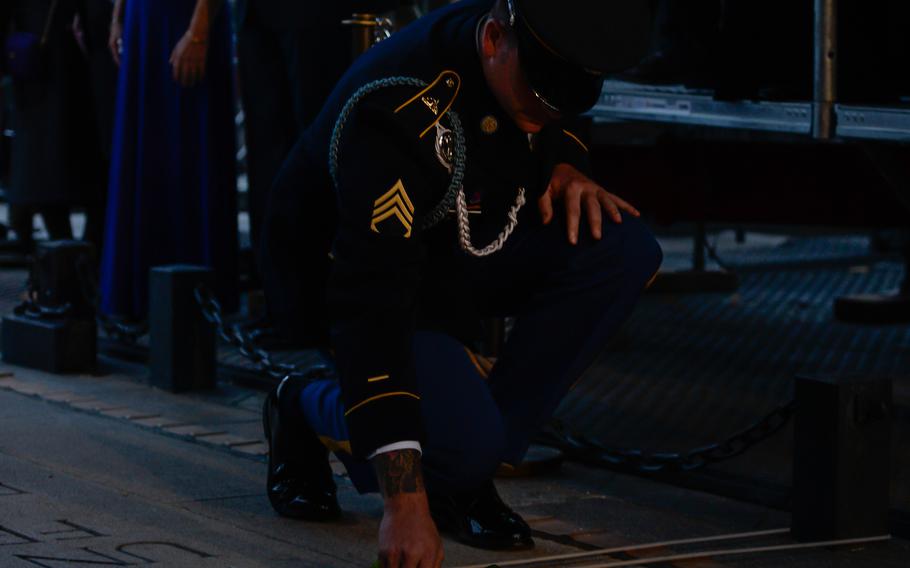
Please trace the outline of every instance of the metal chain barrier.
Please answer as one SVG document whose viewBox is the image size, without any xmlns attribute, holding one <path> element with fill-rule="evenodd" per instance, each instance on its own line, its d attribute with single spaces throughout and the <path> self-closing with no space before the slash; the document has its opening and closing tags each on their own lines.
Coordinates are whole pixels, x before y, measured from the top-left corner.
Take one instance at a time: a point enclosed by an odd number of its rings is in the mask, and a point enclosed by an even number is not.
<svg viewBox="0 0 910 568">
<path fill-rule="evenodd" d="M 305 375 L 309 378 L 327 378 L 333 375 L 329 366 L 310 366 L 304 369 L 292 364 L 274 362 L 270 354 L 256 344 L 255 340 L 238 325 L 228 325 L 223 319 L 221 306 L 210 290 L 202 286 L 195 288 L 194 294 L 202 314 L 214 327 L 221 339 L 234 348 L 243 356 L 256 366 L 257 370 L 266 373 L 275 379 L 281 379 L 289 375 Z"/>
<path fill-rule="evenodd" d="M 138 343 L 139 339 L 148 334 L 149 329 L 147 323 L 128 324 L 123 322 L 116 321 L 109 318 L 99 312 L 97 318 L 97 323 L 106 335 L 113 340 L 117 342 L 132 345 Z"/>
<path fill-rule="evenodd" d="M 149 327 L 147 322 L 128 323 L 114 319 L 104 314 L 100 308 L 100 295 L 99 288 L 95 274 L 95 268 L 83 259 L 77 265 L 78 276 L 82 287 L 82 293 L 88 303 L 93 306 L 95 312 L 97 324 L 109 338 L 119 343 L 130 345 L 136 345 L 139 339 L 148 334 Z"/>
<path fill-rule="evenodd" d="M 83 295 L 88 303 L 94 308 L 98 325 L 109 337 L 121 343 L 134 344 L 149 331 L 146 323 L 129 324 L 111 319 L 102 314 L 99 308 L 99 296 L 96 282 L 91 272 L 92 268 L 80 263 L 77 267 Z M 73 316 L 73 306 L 70 302 L 59 306 L 45 306 L 40 304 L 37 299 L 39 292 L 36 286 L 34 274 L 30 274 L 26 284 L 26 298 L 14 310 L 14 314 L 37 319 L 66 319 Z"/>
<path fill-rule="evenodd" d="M 547 430 L 539 437 L 538 441 L 561 448 L 572 459 L 620 470 L 649 474 L 692 471 L 708 465 L 732 458 L 741 454 L 774 435 L 788 423 L 796 409 L 795 402 L 791 400 L 748 427 L 721 442 L 693 449 L 686 452 L 660 452 L 650 453 L 634 449 L 618 449 L 608 448 L 580 434 L 568 434 L 563 427 Z M 268 352 L 256 345 L 255 341 L 237 325 L 229 326 L 224 320 L 219 302 L 207 288 L 200 286 L 193 292 L 202 314 L 215 328 L 222 340 L 236 349 L 259 369 L 277 380 L 289 375 L 306 375 L 311 378 L 332 377 L 332 370 L 327 366 L 303 369 L 294 365 L 274 362 Z"/>
<path fill-rule="evenodd" d="M 791 400 L 748 427 L 721 442 L 693 449 L 686 452 L 662 452 L 648 453 L 640 450 L 608 448 L 580 434 L 567 434 L 561 426 L 544 432 L 538 441 L 560 447 L 570 458 L 600 466 L 636 473 L 651 474 L 687 472 L 740 455 L 775 434 L 787 424 L 793 415 L 796 408 L 795 401 Z"/>
</svg>

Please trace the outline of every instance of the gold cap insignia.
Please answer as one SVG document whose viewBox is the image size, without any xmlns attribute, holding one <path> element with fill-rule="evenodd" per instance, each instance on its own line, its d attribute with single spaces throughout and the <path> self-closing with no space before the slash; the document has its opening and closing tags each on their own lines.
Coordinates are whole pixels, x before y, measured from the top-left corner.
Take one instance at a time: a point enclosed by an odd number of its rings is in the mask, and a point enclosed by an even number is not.
<svg viewBox="0 0 910 568">
<path fill-rule="evenodd" d="M 498 130 L 498 121 L 493 115 L 489 115 L 484 117 L 481 121 L 481 129 L 484 134 L 490 135 L 494 133 Z"/>
<path fill-rule="evenodd" d="M 405 229 L 404 238 L 410 238 L 412 230 L 414 207 L 406 191 L 400 178 L 391 189 L 375 201 L 371 225 L 372 232 L 379 233 L 378 225 L 389 218 L 395 217 Z"/>
</svg>

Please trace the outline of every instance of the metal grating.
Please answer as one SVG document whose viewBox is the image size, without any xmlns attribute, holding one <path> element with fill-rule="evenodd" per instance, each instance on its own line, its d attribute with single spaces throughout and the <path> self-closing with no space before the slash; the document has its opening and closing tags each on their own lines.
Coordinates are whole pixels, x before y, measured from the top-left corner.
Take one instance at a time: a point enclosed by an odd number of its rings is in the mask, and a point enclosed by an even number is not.
<svg viewBox="0 0 910 568">
<path fill-rule="evenodd" d="M 736 294 L 646 295 L 627 324 L 563 402 L 556 414 L 567 432 L 578 432 L 611 448 L 636 448 L 646 452 L 683 451 L 719 441 L 754 422 L 792 397 L 793 379 L 798 374 L 890 376 L 894 380 L 895 410 L 892 506 L 910 512 L 910 325 L 862 326 L 834 321 L 832 308 L 835 298 L 847 294 L 881 292 L 898 288 L 904 275 L 902 263 L 870 259 L 868 264 L 843 262 L 861 252 L 858 242 L 845 238 L 791 240 L 759 254 L 723 255 L 726 262 L 741 267 L 741 287 Z M 739 458 L 709 467 L 709 471 L 748 482 L 790 487 L 792 431 L 788 429 Z M 832 262 L 801 269 L 798 262 L 825 258 Z"/>
</svg>

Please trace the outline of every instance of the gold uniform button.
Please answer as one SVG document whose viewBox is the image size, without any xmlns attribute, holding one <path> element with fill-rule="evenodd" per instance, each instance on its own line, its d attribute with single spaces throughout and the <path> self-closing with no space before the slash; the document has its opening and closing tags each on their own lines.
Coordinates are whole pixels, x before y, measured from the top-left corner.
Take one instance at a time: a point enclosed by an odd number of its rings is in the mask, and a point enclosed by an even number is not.
<svg viewBox="0 0 910 568">
<path fill-rule="evenodd" d="M 493 115 L 488 115 L 482 119 L 481 124 L 481 129 L 484 134 L 490 135 L 494 133 L 498 130 L 498 121 Z"/>
<path fill-rule="evenodd" d="M 446 81 L 446 85 L 450 88 L 454 88 L 455 86 L 455 82 L 453 78 L 449 77 Z"/>
</svg>

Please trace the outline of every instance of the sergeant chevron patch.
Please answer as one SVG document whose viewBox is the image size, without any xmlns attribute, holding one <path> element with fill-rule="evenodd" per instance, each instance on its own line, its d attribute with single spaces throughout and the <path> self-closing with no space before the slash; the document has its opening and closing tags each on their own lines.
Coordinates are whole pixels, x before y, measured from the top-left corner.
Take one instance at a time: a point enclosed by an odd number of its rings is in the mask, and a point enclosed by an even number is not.
<svg viewBox="0 0 910 568">
<path fill-rule="evenodd" d="M 404 238 L 410 238 L 413 224 L 414 207 L 404 187 L 403 183 L 400 178 L 389 191 L 377 199 L 374 204 L 371 226 L 373 232 L 379 233 L 378 225 L 390 218 L 395 217 L 405 229 Z"/>
</svg>

